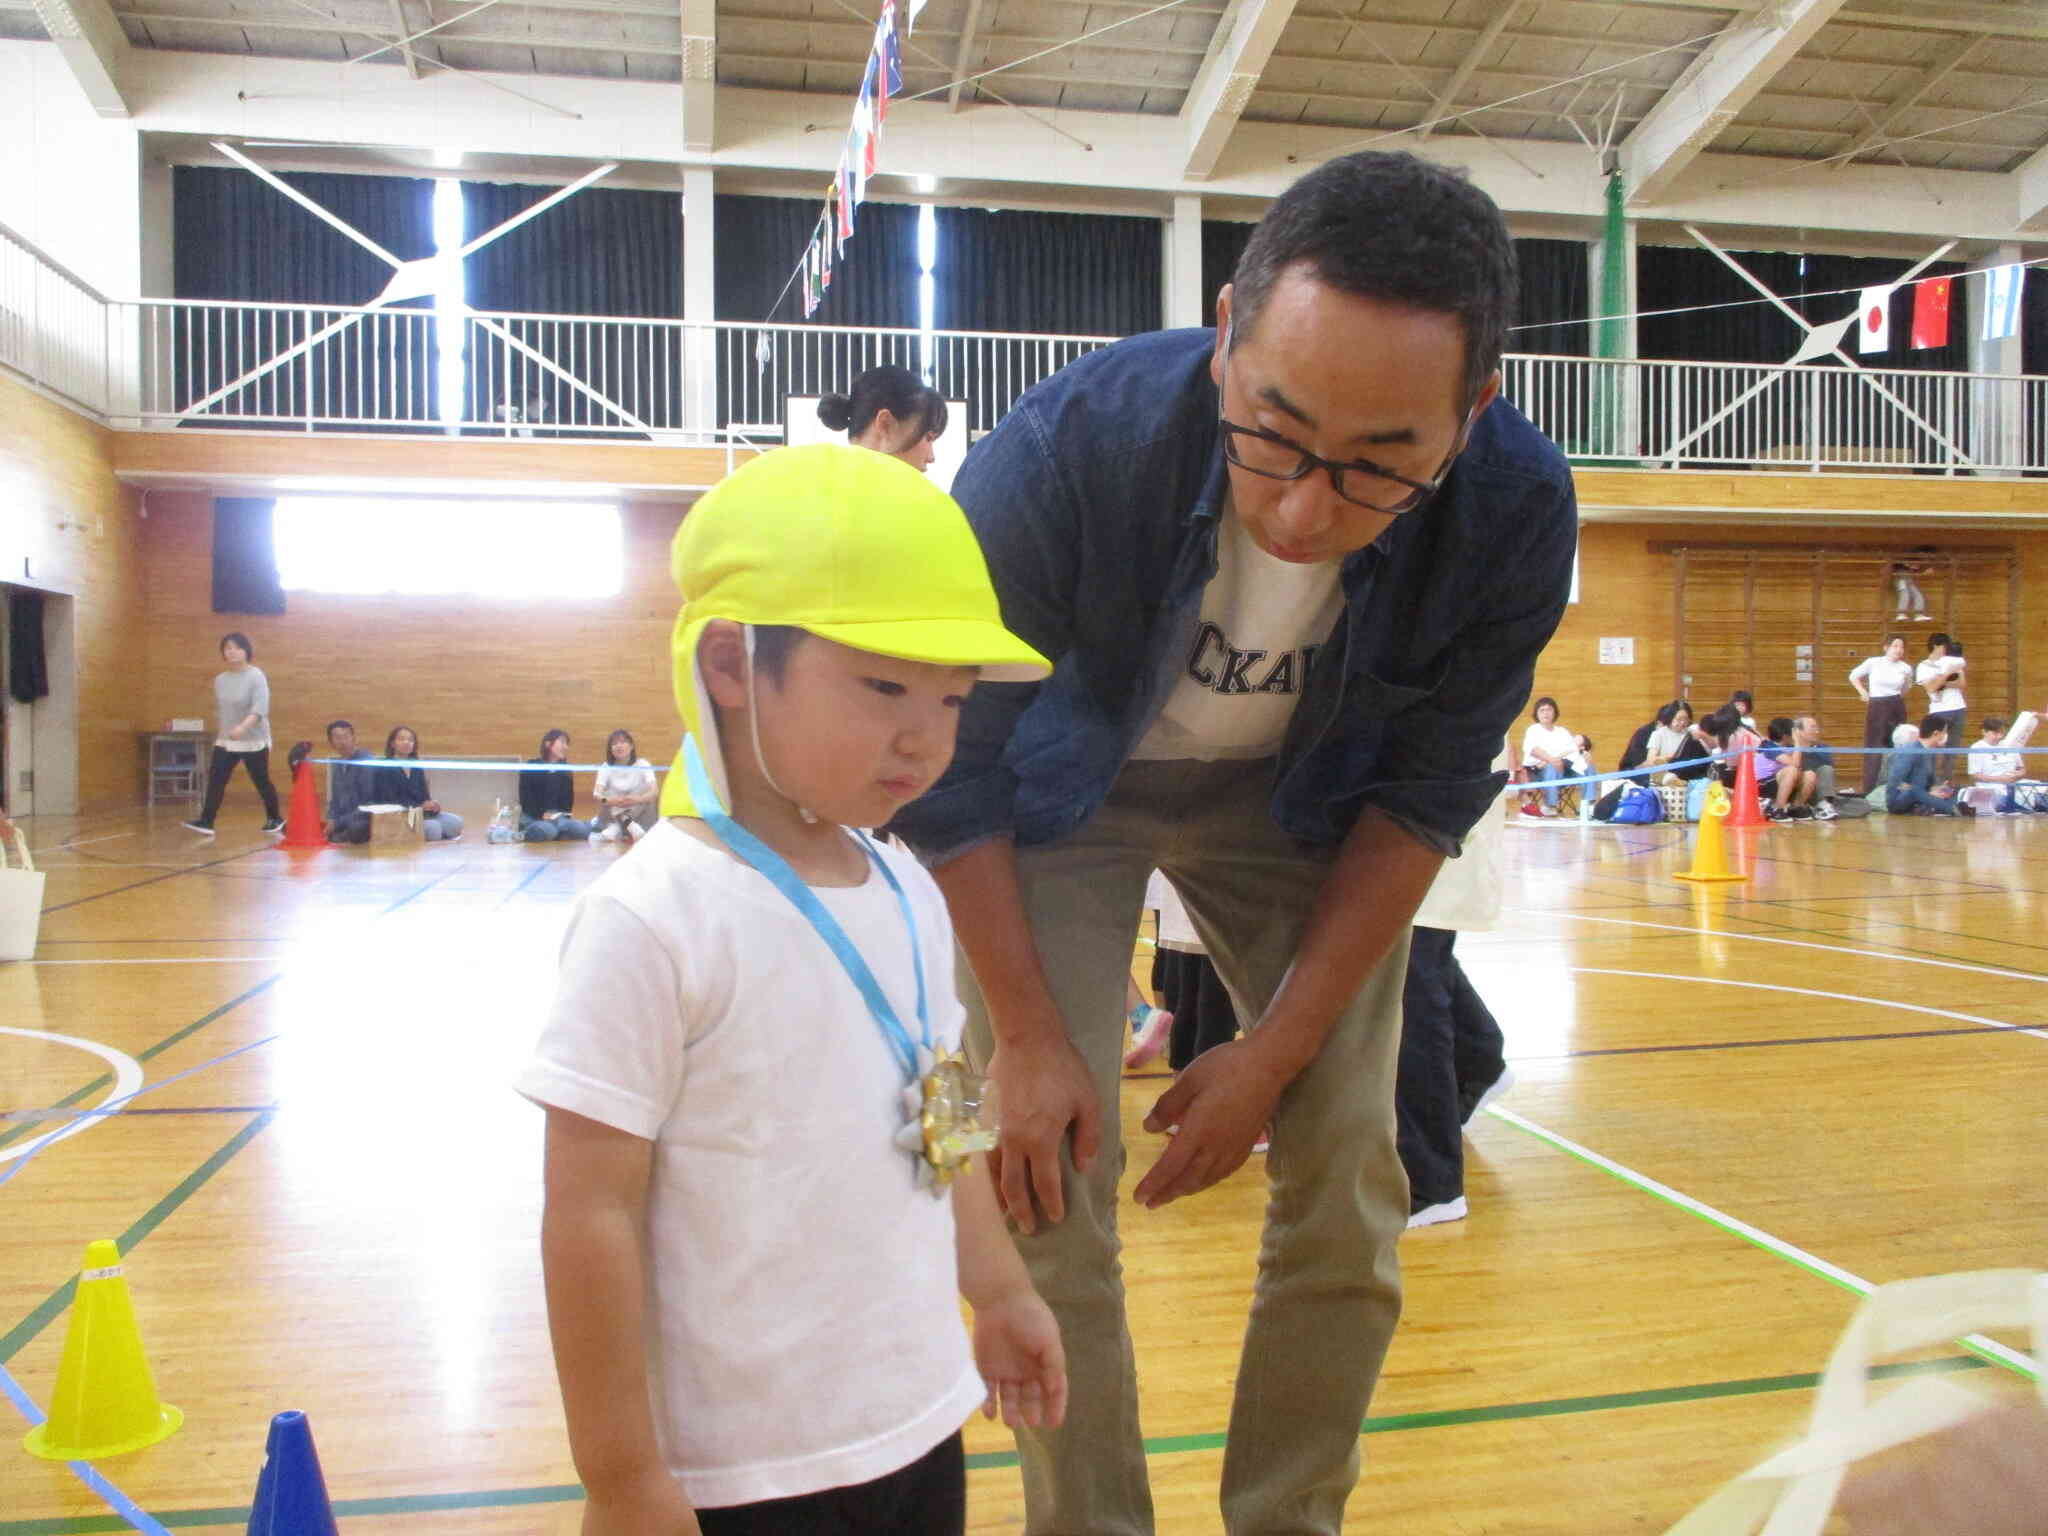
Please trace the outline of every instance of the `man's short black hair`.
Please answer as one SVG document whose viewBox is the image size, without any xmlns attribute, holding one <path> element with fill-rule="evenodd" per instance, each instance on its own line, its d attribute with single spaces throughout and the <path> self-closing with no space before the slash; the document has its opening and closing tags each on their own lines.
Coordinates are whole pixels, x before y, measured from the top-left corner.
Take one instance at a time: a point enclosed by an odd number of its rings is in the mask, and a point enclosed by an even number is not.
<svg viewBox="0 0 2048 1536">
<path fill-rule="evenodd" d="M 1318 281 L 1342 293 L 1454 316 L 1466 335 L 1463 409 L 1468 409 L 1499 365 L 1519 285 L 1514 246 L 1497 204 L 1461 172 L 1404 152 L 1364 151 L 1333 160 L 1297 179 L 1268 209 L 1239 259 L 1232 282 L 1232 344 L 1247 339 L 1284 272 L 1303 264 Z"/>
<path fill-rule="evenodd" d="M 1773 717 L 1768 723 L 1767 732 L 1769 739 L 1774 743 L 1789 743 L 1795 723 L 1793 717 Z"/>
<path fill-rule="evenodd" d="M 2010 724 L 2009 720 L 2004 717 L 1996 715 L 1986 715 L 1982 722 L 1982 729 L 1986 735 L 2000 735 L 2006 731 Z"/>
<path fill-rule="evenodd" d="M 1943 716 L 1930 714 L 1921 721 L 1919 727 L 1920 734 L 1923 741 L 1932 735 L 1938 733 L 1946 733 L 1948 729 L 1948 720 Z"/>
<path fill-rule="evenodd" d="M 330 722 L 326 728 L 326 735 L 331 739 L 335 731 L 339 729 L 346 729 L 353 732 L 354 728 L 350 721 L 343 719 L 338 719 Z"/>
</svg>

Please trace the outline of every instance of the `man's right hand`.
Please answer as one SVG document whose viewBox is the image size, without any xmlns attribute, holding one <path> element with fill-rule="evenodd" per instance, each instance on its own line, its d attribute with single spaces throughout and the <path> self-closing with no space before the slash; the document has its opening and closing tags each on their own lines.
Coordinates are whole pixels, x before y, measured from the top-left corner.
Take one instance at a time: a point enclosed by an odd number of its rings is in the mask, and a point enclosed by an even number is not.
<svg viewBox="0 0 2048 1536">
<path fill-rule="evenodd" d="M 998 1045 L 988 1067 L 996 1087 L 999 1145 L 988 1157 L 1000 1205 L 1021 1233 L 1035 1233 L 1041 1213 L 1046 1224 L 1056 1224 L 1065 1217 L 1060 1147 L 1071 1130 L 1074 1166 L 1085 1173 L 1099 1151 L 1101 1110 L 1085 1061 L 1062 1032 L 1044 1031 L 1034 1038 Z"/>
</svg>

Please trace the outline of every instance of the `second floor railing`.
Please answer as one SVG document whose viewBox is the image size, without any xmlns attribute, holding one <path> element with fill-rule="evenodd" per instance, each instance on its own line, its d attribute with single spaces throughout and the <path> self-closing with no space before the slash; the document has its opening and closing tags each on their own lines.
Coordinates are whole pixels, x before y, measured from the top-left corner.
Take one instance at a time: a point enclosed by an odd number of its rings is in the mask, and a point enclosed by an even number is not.
<svg viewBox="0 0 2048 1536">
<path fill-rule="evenodd" d="M 867 367 L 894 362 L 924 376 L 964 410 L 970 435 L 988 431 L 1028 387 L 1114 338 L 465 312 L 456 320 L 407 306 L 380 309 L 188 300 L 111 301 L 22 240 L 0 228 L 0 363 L 100 419 L 122 426 L 638 440 L 709 445 L 783 441 L 791 401 L 843 390 Z M 2009 473 L 2048 470 L 2048 378 L 1823 366 L 1795 367 L 1513 355 L 1504 360 L 1504 393 L 1576 461 L 1630 466 Z"/>
</svg>

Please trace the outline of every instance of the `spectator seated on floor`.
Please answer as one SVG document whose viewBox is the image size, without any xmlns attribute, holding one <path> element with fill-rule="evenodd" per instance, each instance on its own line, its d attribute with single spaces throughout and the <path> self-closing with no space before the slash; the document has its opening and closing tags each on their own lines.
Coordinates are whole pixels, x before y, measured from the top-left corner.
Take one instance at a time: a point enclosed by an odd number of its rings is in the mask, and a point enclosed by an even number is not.
<svg viewBox="0 0 2048 1536">
<path fill-rule="evenodd" d="M 1895 815 L 1915 814 L 1976 816 L 1974 808 L 1960 803 L 1944 787 L 1937 789 L 1934 782 L 1934 755 L 1947 745 L 1946 722 L 1931 713 L 1920 723 L 1919 738 L 1894 748 L 1885 790 L 1888 813 Z"/>
<path fill-rule="evenodd" d="M 1795 743 L 1796 723 L 1791 717 L 1774 717 L 1768 724 L 1767 739 L 1756 752 L 1758 790 L 1767 815 L 1774 820 L 1833 819 L 1833 807 L 1816 808 L 1817 774 L 1807 764 L 1806 754 Z"/>
<path fill-rule="evenodd" d="M 328 765 L 329 796 L 325 831 L 330 844 L 363 844 L 369 840 L 370 816 L 361 806 L 376 802 L 373 769 L 356 765 L 370 756 L 356 746 L 354 728 L 348 720 L 334 720 L 326 729 L 331 758 L 338 759 Z"/>
<path fill-rule="evenodd" d="M 1982 723 L 1983 737 L 1969 750 L 1968 766 L 1972 784 L 1961 791 L 1961 798 L 1979 813 L 2014 814 L 2019 808 L 2015 803 L 2014 786 L 2028 779 L 2026 760 L 2016 749 L 2027 744 L 2039 719 L 2034 712 L 2024 710 L 2014 722 L 1997 715 L 1986 716 Z"/>
<path fill-rule="evenodd" d="M 1832 813 L 1831 803 L 1836 793 L 1836 769 L 1833 752 L 1823 743 L 1821 724 L 1816 716 L 1806 715 L 1794 718 L 1792 741 L 1801 753 L 1804 766 L 1813 772 L 1815 778 L 1814 803 L 1817 816 L 1831 820 L 1831 815 L 1823 815 L 1821 808 L 1826 805 Z"/>
</svg>

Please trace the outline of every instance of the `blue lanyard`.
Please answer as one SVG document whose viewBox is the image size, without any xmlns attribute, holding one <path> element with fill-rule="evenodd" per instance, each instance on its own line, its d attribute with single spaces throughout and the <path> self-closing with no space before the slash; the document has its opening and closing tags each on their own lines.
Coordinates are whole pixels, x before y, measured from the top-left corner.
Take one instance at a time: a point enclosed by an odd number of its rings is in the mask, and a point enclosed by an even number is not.
<svg viewBox="0 0 2048 1536">
<path fill-rule="evenodd" d="M 770 881 L 808 920 L 838 958 L 901 1065 L 907 1082 L 915 1081 L 919 1073 L 918 1050 L 853 940 L 785 860 L 726 813 L 706 771 L 694 736 L 685 737 L 684 755 L 689 787 L 698 815 L 733 852 Z M 932 1043 L 921 944 L 911 907 L 902 885 L 871 841 L 857 830 L 853 833 L 894 893 L 910 938 L 917 991 L 917 1012 L 923 1046 L 928 1053 Z"/>
</svg>

